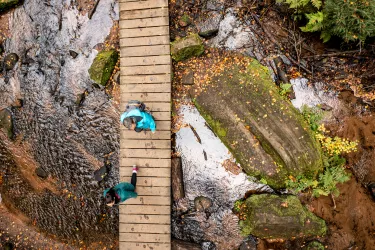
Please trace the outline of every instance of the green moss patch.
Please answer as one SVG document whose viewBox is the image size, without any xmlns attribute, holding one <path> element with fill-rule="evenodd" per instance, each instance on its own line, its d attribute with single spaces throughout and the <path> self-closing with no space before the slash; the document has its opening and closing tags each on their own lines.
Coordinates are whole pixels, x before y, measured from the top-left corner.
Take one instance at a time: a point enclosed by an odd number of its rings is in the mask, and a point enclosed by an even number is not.
<svg viewBox="0 0 375 250">
<path fill-rule="evenodd" d="M 171 53 L 173 60 L 177 61 L 177 62 L 196 56 L 200 56 L 204 51 L 204 46 L 200 37 L 196 34 L 192 34 L 184 38 L 179 39 L 171 43 Z"/>
<path fill-rule="evenodd" d="M 240 222 L 240 225 L 243 235 L 253 235 L 259 238 L 266 239 L 290 239 L 294 237 L 319 236 L 324 236 L 327 230 L 325 221 L 315 215 L 309 211 L 302 205 L 297 197 L 284 195 L 280 196 L 268 194 L 262 194 L 249 197 L 246 201 L 247 210 L 246 215 L 246 220 Z"/>
<path fill-rule="evenodd" d="M 199 111 L 218 136 L 229 149 L 243 168 L 247 174 L 263 179 L 271 186 L 276 189 L 285 187 L 285 182 L 290 175 L 295 176 L 302 174 L 308 174 L 315 175 L 322 166 L 322 158 L 321 149 L 312 132 L 300 114 L 292 105 L 280 95 L 278 89 L 272 80 L 267 67 L 262 66 L 258 61 L 249 58 L 245 58 L 248 64 L 239 66 L 235 63 L 228 66 L 224 65 L 222 72 L 212 77 L 210 83 L 205 83 L 204 90 L 199 86 L 193 88 L 191 94 Z M 204 65 L 208 69 L 217 65 Z M 200 74 L 209 74 L 204 71 Z"/>
<path fill-rule="evenodd" d="M 118 52 L 114 50 L 109 50 L 111 51 L 103 51 L 99 53 L 98 54 L 94 60 L 94 61 L 89 70 L 90 78 L 98 84 L 105 86 L 110 78 L 118 59 Z"/>
</svg>

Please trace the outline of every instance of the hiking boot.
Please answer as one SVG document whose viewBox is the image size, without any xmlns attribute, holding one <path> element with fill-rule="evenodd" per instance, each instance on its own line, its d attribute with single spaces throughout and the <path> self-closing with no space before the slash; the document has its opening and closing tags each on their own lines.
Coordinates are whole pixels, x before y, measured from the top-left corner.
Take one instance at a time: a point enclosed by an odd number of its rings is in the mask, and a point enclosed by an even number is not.
<svg viewBox="0 0 375 250">
<path fill-rule="evenodd" d="M 139 168 L 135 165 L 133 165 L 133 170 L 132 171 L 133 173 L 137 173 Z"/>
</svg>

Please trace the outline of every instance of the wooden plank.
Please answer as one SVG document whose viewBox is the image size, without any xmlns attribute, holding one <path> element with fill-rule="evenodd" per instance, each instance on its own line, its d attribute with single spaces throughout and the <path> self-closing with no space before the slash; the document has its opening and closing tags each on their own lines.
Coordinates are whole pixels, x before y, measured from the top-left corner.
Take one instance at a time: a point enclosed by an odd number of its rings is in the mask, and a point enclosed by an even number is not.
<svg viewBox="0 0 375 250">
<path fill-rule="evenodd" d="M 121 76 L 120 80 L 121 82 L 121 84 L 136 83 L 170 83 L 171 81 L 171 74 L 162 74 L 164 75 L 159 75 L 131 76 Z"/>
<path fill-rule="evenodd" d="M 171 205 L 171 201 L 170 197 L 164 196 L 159 197 L 155 196 L 139 196 L 136 198 L 134 198 L 126 200 L 123 204 L 131 204 L 140 205 L 144 204 L 155 205 Z M 150 178 L 148 177 L 144 177 L 145 178 Z M 143 178 L 143 177 L 139 177 L 139 178 Z M 167 178 L 168 180 L 170 179 L 168 178 Z M 122 206 L 121 204 L 120 207 Z"/>
<path fill-rule="evenodd" d="M 169 9 L 167 8 L 159 8 L 155 9 L 150 9 L 138 10 L 124 11 L 120 11 L 120 20 L 126 20 L 133 19 L 146 18 L 157 17 L 168 16 L 169 14 Z"/>
<path fill-rule="evenodd" d="M 169 26 L 161 26 L 157 27 L 143 28 L 123 29 L 120 29 L 119 34 L 119 38 L 126 38 L 143 37 L 158 36 L 162 36 L 169 35 Z"/>
<path fill-rule="evenodd" d="M 148 109 L 152 112 L 162 111 L 171 112 L 171 103 L 166 103 L 168 102 L 163 103 L 147 102 L 145 102 L 146 108 Z M 120 110 L 125 110 L 126 104 L 127 104 L 126 102 L 122 102 L 120 105 Z M 158 121 L 157 123 L 157 128 L 158 126 Z"/>
<path fill-rule="evenodd" d="M 120 85 L 120 92 L 123 93 L 150 92 L 158 92 L 156 93 L 164 92 L 168 93 L 171 92 L 171 85 L 168 83 L 164 83 L 166 84 L 124 84 Z"/>
<path fill-rule="evenodd" d="M 151 131 L 143 131 L 139 133 L 137 133 L 134 131 L 126 130 L 122 130 L 124 131 L 120 131 L 120 139 L 137 139 L 141 140 L 143 139 L 150 140 L 148 139 L 155 140 L 160 140 L 171 139 L 171 132 L 169 131 L 157 131 L 153 134 L 152 135 Z"/>
<path fill-rule="evenodd" d="M 149 0 L 145 1 L 128 2 L 121 4 L 120 5 L 120 11 L 132 10 L 147 9 L 155 8 L 168 7 L 168 0 Z M 120 3 L 125 2 L 122 0 L 120 0 Z"/>
<path fill-rule="evenodd" d="M 141 93 L 122 93 L 121 96 L 121 100 L 126 102 L 129 100 L 138 100 L 144 102 L 166 102 L 170 103 L 171 101 L 171 94 L 169 93 L 150 93 L 145 92 Z"/>
<path fill-rule="evenodd" d="M 157 234 L 137 233 L 122 233 L 121 232 L 119 241 L 122 242 L 122 241 L 139 242 L 146 243 L 144 242 L 150 243 L 154 242 L 161 243 L 169 243 L 171 240 L 171 235 L 169 234 Z"/>
<path fill-rule="evenodd" d="M 132 149 L 171 149 L 171 141 L 169 140 L 121 140 L 120 143 L 120 148 L 123 149 L 127 149 L 125 148 Z"/>
<path fill-rule="evenodd" d="M 119 23 L 121 28 L 135 28 L 152 27 L 169 25 L 169 17 L 167 16 L 164 17 L 144 18 L 140 19 L 122 20 L 121 19 Z"/>
<path fill-rule="evenodd" d="M 124 250 L 171 250 L 171 243 L 149 243 L 131 242 L 119 242 L 119 249 Z"/>
<path fill-rule="evenodd" d="M 130 57 L 122 58 L 120 59 L 120 63 L 121 67 L 124 66 L 134 66 L 153 65 L 171 65 L 171 60 L 169 55 L 156 55 L 158 56 L 138 57 L 140 56 L 134 57 Z"/>
<path fill-rule="evenodd" d="M 137 66 L 121 67 L 121 74 L 124 75 L 143 75 L 162 74 L 171 74 L 171 65 L 153 65 L 151 66 Z"/>
<path fill-rule="evenodd" d="M 126 206 L 125 209 L 120 209 L 120 215 L 121 213 L 126 214 L 145 214 L 150 215 L 155 214 L 155 215 L 159 214 L 162 215 L 162 214 L 166 215 L 170 215 L 171 213 L 171 206 L 151 205 L 123 205 Z"/>
<path fill-rule="evenodd" d="M 156 233 L 167 234 L 171 233 L 171 227 L 170 225 L 160 224 L 130 224 L 120 223 L 119 226 L 119 232 L 121 233 L 125 232 L 132 233 L 140 233 L 144 232 L 151 233 Z M 128 208 L 129 207 L 125 208 L 128 209 Z"/>
<path fill-rule="evenodd" d="M 122 58 L 135 57 L 140 56 L 138 57 L 150 56 L 165 55 L 169 55 L 170 53 L 170 45 L 152 45 L 150 46 L 146 46 L 128 47 L 124 47 L 120 48 L 120 54 Z M 164 73 L 170 73 L 170 71 L 168 72 L 161 72 Z M 123 75 L 123 72 L 120 73 Z"/>
<path fill-rule="evenodd" d="M 171 169 L 169 168 L 144 168 L 140 167 L 137 175 L 139 177 L 170 177 L 171 175 Z M 132 175 L 132 167 L 120 167 L 119 169 L 120 177 L 126 177 L 126 175 L 129 179 L 127 180 L 130 180 L 130 176 Z M 141 195 L 140 192 L 139 195 Z M 151 160 L 153 159 L 148 159 Z"/>
<path fill-rule="evenodd" d="M 120 149 L 120 153 L 122 157 L 133 158 L 142 158 L 140 157 L 146 158 L 165 159 L 171 158 L 171 150 L 169 149 Z"/>
<path fill-rule="evenodd" d="M 120 47 L 129 47 L 142 46 L 149 45 L 147 46 L 156 45 L 166 45 L 170 44 L 170 38 L 168 35 L 165 35 L 161 36 L 155 36 L 143 37 L 125 38 L 121 38 L 120 41 Z M 121 60 L 121 65 L 124 65 L 122 61 Z"/>
<path fill-rule="evenodd" d="M 131 167 L 134 165 L 136 165 L 140 167 L 140 168 L 144 167 L 149 168 L 170 168 L 171 166 L 171 160 L 169 159 L 153 159 L 133 158 L 120 158 L 120 166 L 123 167 Z"/>
<path fill-rule="evenodd" d="M 152 115 L 156 121 L 167 121 L 171 120 L 171 113 L 169 112 L 152 112 Z"/>
<path fill-rule="evenodd" d="M 119 222 L 121 223 L 125 223 L 144 224 L 165 224 L 169 225 L 171 222 L 171 220 L 170 215 L 133 215 L 119 214 Z M 122 209 L 121 206 L 120 209 Z M 123 208 L 126 209 L 126 208 L 127 207 Z"/>
<path fill-rule="evenodd" d="M 170 178 L 162 177 L 140 177 L 138 178 L 137 179 L 137 186 L 147 186 L 154 187 L 160 186 L 169 187 L 171 186 L 171 182 Z"/>
<path fill-rule="evenodd" d="M 159 187 L 169 187 L 171 186 L 171 182 L 170 178 L 164 177 L 137 177 L 137 186 L 147 186 L 154 187 L 152 186 Z M 124 176 L 119 179 L 122 181 L 127 182 L 129 178 Z M 161 204 L 164 205 L 169 205 L 169 203 L 167 204 Z M 126 204 L 130 204 L 132 203 L 127 203 L 126 201 Z M 153 204 L 156 205 L 161 205 L 159 204 Z"/>
</svg>

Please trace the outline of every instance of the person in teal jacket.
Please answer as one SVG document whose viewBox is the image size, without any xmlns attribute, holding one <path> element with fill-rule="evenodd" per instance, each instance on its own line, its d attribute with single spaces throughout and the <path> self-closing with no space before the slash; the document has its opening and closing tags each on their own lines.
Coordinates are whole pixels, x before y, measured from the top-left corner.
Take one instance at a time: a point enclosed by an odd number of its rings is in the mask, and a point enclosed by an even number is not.
<svg viewBox="0 0 375 250">
<path fill-rule="evenodd" d="M 142 103 L 138 101 L 130 101 L 128 105 L 127 106 L 126 110 L 121 116 L 120 120 L 123 125 L 129 129 L 134 130 L 137 132 L 141 132 L 143 130 L 151 130 L 152 133 L 155 133 L 156 129 L 156 125 L 154 120 L 151 114 L 147 112 L 143 111 L 145 110 L 145 105 Z"/>
<path fill-rule="evenodd" d="M 137 197 L 137 193 L 135 191 L 136 184 L 137 178 L 137 174 L 138 168 L 135 166 L 133 166 L 133 170 L 131 179 L 131 183 L 124 182 L 120 183 L 113 187 L 109 189 L 107 189 L 102 193 L 105 198 L 107 206 L 111 207 L 125 201 L 130 198 L 135 198 Z"/>
</svg>

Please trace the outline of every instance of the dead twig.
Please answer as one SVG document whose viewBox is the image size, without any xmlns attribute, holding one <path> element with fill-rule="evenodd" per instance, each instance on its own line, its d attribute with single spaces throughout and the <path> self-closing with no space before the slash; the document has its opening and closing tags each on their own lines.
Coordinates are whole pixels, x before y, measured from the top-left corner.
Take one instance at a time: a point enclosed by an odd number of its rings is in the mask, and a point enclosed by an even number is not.
<svg viewBox="0 0 375 250">
<path fill-rule="evenodd" d="M 336 204 L 333 194 L 332 193 L 330 194 L 333 202 L 334 207 L 333 205 L 333 209 L 336 209 Z"/>
<path fill-rule="evenodd" d="M 197 140 L 201 145 L 201 138 L 200 137 L 193 126 L 189 124 L 189 126 L 197 139 Z"/>
<path fill-rule="evenodd" d="M 92 10 L 89 12 L 88 17 L 90 19 L 91 19 L 96 10 L 98 5 L 100 1 L 101 0 L 97 0 Z"/>
</svg>

